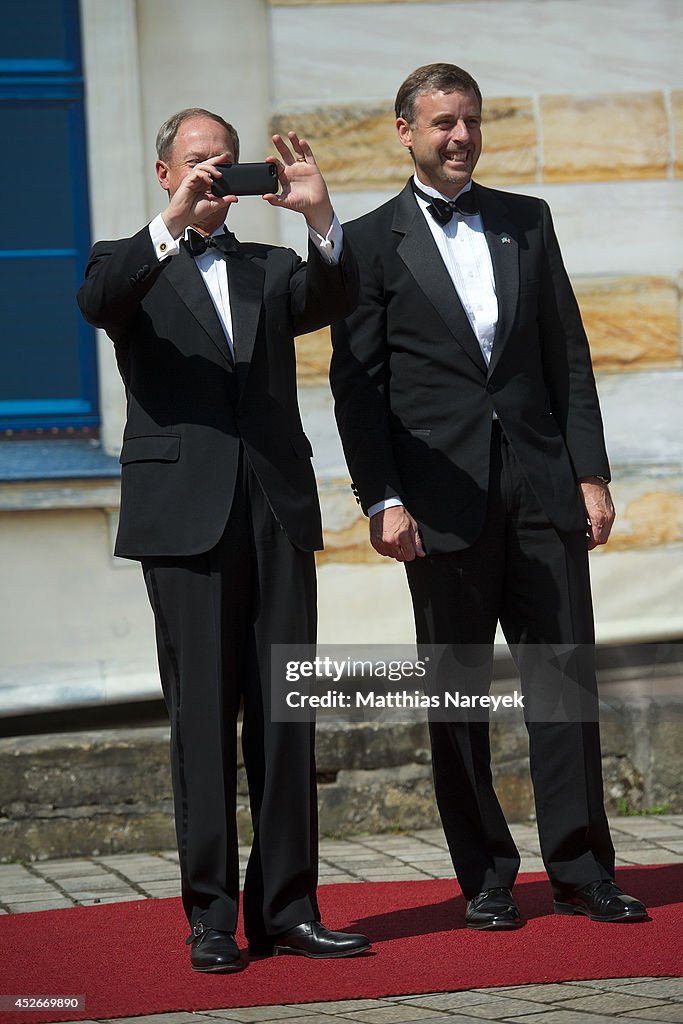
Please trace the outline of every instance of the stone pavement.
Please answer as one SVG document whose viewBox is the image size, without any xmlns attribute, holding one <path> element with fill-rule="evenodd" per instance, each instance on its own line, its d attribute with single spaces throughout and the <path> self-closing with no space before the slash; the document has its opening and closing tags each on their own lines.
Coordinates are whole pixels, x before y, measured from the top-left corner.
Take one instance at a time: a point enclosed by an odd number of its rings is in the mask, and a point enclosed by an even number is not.
<svg viewBox="0 0 683 1024">
<path fill-rule="evenodd" d="M 118 1024 L 217 1024 L 221 1021 L 245 1024 L 280 1021 L 290 1024 L 480 1024 L 484 1021 L 524 1024 L 603 1024 L 619 1019 L 643 1022 L 683 1022 L 683 978 L 630 978 L 488 989 L 283 1006 L 263 1006 L 118 1019 Z M 126 854 L 0 865 L 0 913 L 16 913 L 110 902 L 176 896 L 179 892 L 178 858 L 173 850 L 156 854 Z M 321 840 L 320 884 L 341 882 L 417 880 L 452 876 L 452 867 L 440 828 L 399 834 L 361 835 L 342 840 Z M 618 866 L 683 862 L 683 815 L 611 818 Z M 543 870 L 535 824 L 515 824 L 510 827 L 522 855 L 521 871 Z M 243 868 L 249 851 L 241 849 Z"/>
</svg>

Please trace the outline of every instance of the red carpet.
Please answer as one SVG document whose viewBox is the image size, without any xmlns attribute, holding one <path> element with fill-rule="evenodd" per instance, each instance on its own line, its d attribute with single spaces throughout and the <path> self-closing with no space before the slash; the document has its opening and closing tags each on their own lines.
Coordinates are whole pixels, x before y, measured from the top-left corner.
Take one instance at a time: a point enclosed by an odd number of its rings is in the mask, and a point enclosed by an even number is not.
<svg viewBox="0 0 683 1024">
<path fill-rule="evenodd" d="M 31 1024 L 35 1022 L 116 1017 L 239 1006 L 320 1001 L 608 977 L 680 975 L 683 962 L 681 901 L 683 897 L 683 864 L 619 870 L 617 882 L 649 904 L 652 920 L 638 925 L 604 924 L 552 915 L 550 889 L 544 874 L 520 875 L 515 891 L 526 925 L 519 932 L 477 933 L 464 929 L 464 902 L 453 880 L 325 885 L 319 891 L 322 916 L 328 926 L 366 932 L 374 942 L 373 952 L 354 959 L 321 962 L 286 956 L 252 963 L 241 974 L 204 976 L 189 971 L 189 953 L 183 943 L 187 930 L 179 899 L 140 901 L 0 917 L 0 996 L 85 995 L 84 1011 L 9 1011 L 3 998 L 0 1024 Z"/>
</svg>

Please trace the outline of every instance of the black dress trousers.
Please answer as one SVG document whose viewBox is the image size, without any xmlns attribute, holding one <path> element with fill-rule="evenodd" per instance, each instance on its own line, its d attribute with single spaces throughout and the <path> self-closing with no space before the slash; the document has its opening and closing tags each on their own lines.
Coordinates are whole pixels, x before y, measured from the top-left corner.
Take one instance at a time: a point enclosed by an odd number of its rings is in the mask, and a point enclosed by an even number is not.
<svg viewBox="0 0 683 1024">
<path fill-rule="evenodd" d="M 223 537 L 211 551 L 188 557 L 143 558 L 142 567 L 154 615 L 161 682 L 171 724 L 172 778 L 184 908 L 190 923 L 235 932 L 239 901 L 238 846 L 236 815 L 238 710 L 243 707 L 242 746 L 249 790 L 254 837 L 244 886 L 244 920 L 247 937 L 254 942 L 319 916 L 316 900 L 317 868 L 317 817 L 313 724 L 272 722 L 270 712 L 270 644 L 315 643 L 316 625 L 316 579 L 313 553 L 294 548 L 276 519 L 243 449 L 234 499 Z"/>
<path fill-rule="evenodd" d="M 493 421 L 490 475 L 486 523 L 478 540 L 466 550 L 424 557 L 405 564 L 414 608 L 418 644 L 454 645 L 459 662 L 478 661 L 480 673 L 468 671 L 467 678 L 481 692 L 489 692 L 496 625 L 499 620 L 519 670 L 530 749 L 530 764 L 542 856 L 556 896 L 595 880 L 614 877 L 614 851 L 604 808 L 597 694 L 593 654 L 594 632 L 586 541 L 583 532 L 561 534 L 548 521 L 497 421 Z M 436 798 L 458 880 L 467 899 L 488 888 L 513 885 L 521 861 L 493 787 L 490 763 L 489 722 L 478 715 L 430 723 Z M 574 648 L 564 672 L 549 671 L 548 651 L 562 650 Z M 572 700 L 566 716 L 560 707 L 572 683 Z"/>
</svg>

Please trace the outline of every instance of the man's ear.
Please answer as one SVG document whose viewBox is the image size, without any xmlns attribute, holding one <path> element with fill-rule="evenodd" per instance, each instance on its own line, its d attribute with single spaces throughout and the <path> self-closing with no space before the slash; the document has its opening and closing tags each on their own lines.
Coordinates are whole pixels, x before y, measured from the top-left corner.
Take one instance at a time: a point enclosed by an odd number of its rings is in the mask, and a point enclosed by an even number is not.
<svg viewBox="0 0 683 1024">
<path fill-rule="evenodd" d="M 402 145 L 408 149 L 412 149 L 412 131 L 410 126 L 404 118 L 400 117 L 396 121 L 396 130 L 398 138 Z"/>
<path fill-rule="evenodd" d="M 169 167 L 163 160 L 157 160 L 155 166 L 156 173 L 159 183 L 164 190 L 168 192 L 170 190 L 168 181 Z"/>
</svg>

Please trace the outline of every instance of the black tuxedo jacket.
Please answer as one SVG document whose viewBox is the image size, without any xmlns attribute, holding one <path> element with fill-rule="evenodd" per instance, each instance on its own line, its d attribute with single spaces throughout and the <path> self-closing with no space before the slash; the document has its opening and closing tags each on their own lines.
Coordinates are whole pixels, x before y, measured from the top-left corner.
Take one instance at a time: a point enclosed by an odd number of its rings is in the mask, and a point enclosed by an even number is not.
<svg viewBox="0 0 683 1024">
<path fill-rule="evenodd" d="M 577 476 L 610 476 L 587 340 L 554 232 L 549 207 L 541 200 L 475 185 L 492 260 L 500 314 L 489 368 L 487 364 L 409 182 L 402 192 L 380 208 L 344 227 L 346 243 L 355 251 L 361 270 L 361 300 L 356 312 L 334 327 L 331 378 L 338 426 L 356 492 L 365 511 L 376 502 L 397 494 L 418 522 L 428 552 L 454 551 L 471 545 L 479 536 L 486 511 L 492 420 L 495 411 L 533 489 L 551 522 L 562 531 L 585 529 L 585 512 L 577 486 Z"/>
<path fill-rule="evenodd" d="M 357 266 L 346 245 L 339 266 L 328 265 L 312 246 L 307 265 L 291 249 L 234 240 L 234 251 L 226 255 L 235 351 L 233 362 L 219 319 L 194 260 L 185 251 L 158 262 L 147 226 L 131 238 L 95 244 L 77 300 L 87 321 L 106 330 L 112 339 L 127 398 L 127 418 L 121 455 L 122 471 L 121 514 L 115 553 L 127 557 L 190 555 L 211 549 L 222 535 L 231 506 L 242 442 L 274 513 L 293 544 L 307 551 L 322 547 L 321 522 L 310 445 L 302 427 L 296 393 L 294 336 L 314 330 L 350 313 L 358 300 Z"/>
</svg>

